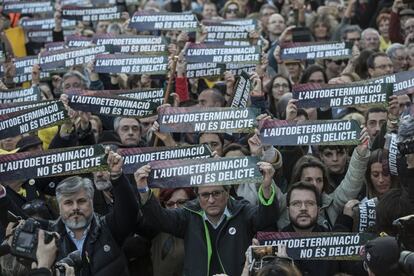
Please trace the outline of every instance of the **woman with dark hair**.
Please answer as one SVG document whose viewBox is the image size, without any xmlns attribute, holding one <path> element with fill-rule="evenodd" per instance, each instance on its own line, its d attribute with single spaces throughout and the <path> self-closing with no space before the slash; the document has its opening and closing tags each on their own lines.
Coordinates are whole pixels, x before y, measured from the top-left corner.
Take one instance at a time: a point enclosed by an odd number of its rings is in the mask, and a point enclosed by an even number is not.
<svg viewBox="0 0 414 276">
<path fill-rule="evenodd" d="M 221 14 L 224 19 L 230 19 L 241 18 L 242 16 L 242 11 L 241 13 L 242 8 L 239 2 L 234 0 L 227 1 L 223 8 Z"/>
<path fill-rule="evenodd" d="M 370 199 L 375 197 L 380 198 L 389 190 L 395 186 L 396 186 L 394 182 L 394 186 L 388 169 L 383 166 L 383 149 L 377 149 L 372 152 L 367 165 L 367 169 L 365 174 L 366 184 L 366 197 L 363 201 L 367 199 Z"/>
<path fill-rule="evenodd" d="M 310 29 L 312 33 L 315 40 L 316 41 L 329 41 L 331 37 L 333 31 L 338 23 L 337 22 L 331 15 L 323 13 L 324 14 L 316 14 L 314 18 L 312 20 L 310 24 Z"/>
<path fill-rule="evenodd" d="M 280 98 L 286 94 L 292 91 L 292 85 L 289 79 L 284 76 L 280 74 L 274 76 L 269 83 L 267 91 L 269 106 L 269 111 L 277 118 L 280 111 L 278 113 L 277 106 Z"/>
<path fill-rule="evenodd" d="M 362 51 L 361 52 L 359 56 L 356 60 L 355 65 L 355 72 L 362 80 L 367 79 L 369 78 L 367 61 L 370 55 L 374 53 L 374 51 L 366 49 Z"/>
<path fill-rule="evenodd" d="M 156 276 L 170 275 L 175 276 L 183 275 L 184 251 L 184 243 L 182 239 L 177 238 L 170 234 L 164 233 L 159 233 L 152 241 L 151 252 L 151 256 L 153 264 L 153 275 Z M 169 209 L 182 208 L 186 203 L 188 201 L 197 197 L 191 188 L 178 188 L 176 189 L 164 189 L 160 191 L 159 198 L 160 202 L 163 207 Z"/>
</svg>

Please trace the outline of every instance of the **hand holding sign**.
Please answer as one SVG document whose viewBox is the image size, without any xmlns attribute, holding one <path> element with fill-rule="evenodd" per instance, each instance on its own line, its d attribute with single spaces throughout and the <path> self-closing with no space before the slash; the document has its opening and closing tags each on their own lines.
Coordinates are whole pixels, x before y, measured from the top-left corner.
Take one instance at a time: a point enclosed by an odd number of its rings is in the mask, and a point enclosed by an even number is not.
<svg viewBox="0 0 414 276">
<path fill-rule="evenodd" d="M 111 150 L 110 151 L 110 147 L 106 147 L 105 149 L 105 153 L 108 154 L 107 162 L 109 167 L 109 171 L 111 176 L 111 179 L 117 179 L 122 173 L 123 160 L 122 156 L 117 153 L 116 153 Z"/>
<path fill-rule="evenodd" d="M 258 156 L 258 157 L 262 156 L 263 151 L 262 153 L 263 147 L 261 141 L 258 135 L 257 130 L 256 132 L 252 137 L 248 139 L 248 143 L 251 155 L 254 156 Z"/>
<path fill-rule="evenodd" d="M 297 116 L 297 108 L 296 103 L 299 101 L 296 99 L 290 99 L 286 107 L 286 120 L 289 121 L 293 121 Z"/>
<path fill-rule="evenodd" d="M 251 96 L 255 97 L 259 97 L 264 96 L 264 94 L 262 88 L 262 83 L 261 79 L 257 73 L 255 72 L 251 74 L 250 78 L 251 82 L 252 80 L 253 88 L 251 92 Z"/>
<path fill-rule="evenodd" d="M 366 156 L 368 149 L 369 151 L 370 143 L 370 137 L 369 135 L 366 127 L 363 127 L 363 129 L 361 131 L 359 140 L 360 142 L 356 149 L 359 155 L 362 156 Z"/>
<path fill-rule="evenodd" d="M 148 178 L 150 174 L 151 170 L 151 169 L 150 165 L 145 165 L 140 168 L 134 173 L 134 177 L 138 190 L 143 190 L 147 188 L 148 186 Z"/>
<path fill-rule="evenodd" d="M 356 207 L 359 203 L 360 202 L 356 199 L 351 199 L 353 200 L 350 200 L 345 204 L 343 214 L 348 216 L 353 217 L 354 213 L 354 207 Z"/>
<path fill-rule="evenodd" d="M 271 189 L 271 185 L 273 178 L 274 172 L 275 174 L 275 170 L 272 165 L 272 164 L 265 162 L 258 162 L 257 164 L 259 167 L 259 169 L 263 176 L 263 183 L 262 187 L 263 191 L 263 195 L 265 199 L 269 199 L 272 193 Z"/>
<path fill-rule="evenodd" d="M 40 83 L 40 66 L 38 64 L 34 64 L 32 68 L 32 86 L 39 85 Z"/>
<path fill-rule="evenodd" d="M 388 117 L 390 120 L 394 120 L 398 119 L 399 115 L 399 109 L 398 96 L 394 95 L 393 94 L 390 98 L 388 109 Z"/>
</svg>

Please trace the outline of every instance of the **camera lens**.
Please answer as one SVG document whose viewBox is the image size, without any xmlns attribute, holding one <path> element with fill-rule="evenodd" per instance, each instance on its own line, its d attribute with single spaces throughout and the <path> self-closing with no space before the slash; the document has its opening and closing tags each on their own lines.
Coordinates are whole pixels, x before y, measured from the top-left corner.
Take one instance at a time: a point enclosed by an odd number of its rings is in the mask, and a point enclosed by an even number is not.
<svg viewBox="0 0 414 276">
<path fill-rule="evenodd" d="M 414 252 L 408 251 L 402 251 L 400 255 L 399 263 L 404 272 L 408 273 L 409 275 L 413 275 L 414 271 Z"/>
</svg>

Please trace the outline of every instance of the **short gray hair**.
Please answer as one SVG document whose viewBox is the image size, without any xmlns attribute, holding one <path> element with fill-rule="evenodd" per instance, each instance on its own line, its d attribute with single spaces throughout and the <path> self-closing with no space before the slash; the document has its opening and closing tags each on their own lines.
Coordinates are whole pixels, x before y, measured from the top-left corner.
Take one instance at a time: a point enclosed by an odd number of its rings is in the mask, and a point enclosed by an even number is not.
<svg viewBox="0 0 414 276">
<path fill-rule="evenodd" d="M 396 51 L 400 49 L 405 50 L 406 48 L 405 46 L 399 43 L 394 43 L 390 45 L 386 51 L 386 53 L 390 58 L 394 58 L 396 54 Z"/>
<path fill-rule="evenodd" d="M 363 31 L 362 31 L 361 35 L 361 39 L 363 40 L 365 39 L 365 35 L 369 32 L 371 32 L 375 33 L 378 37 L 379 39 L 380 35 L 379 33 L 376 29 L 372 28 L 368 28 L 366 29 Z"/>
<path fill-rule="evenodd" d="M 64 74 L 62 78 L 62 86 L 66 79 L 67 79 L 71 77 L 75 77 L 79 79 L 81 82 L 82 85 L 86 90 L 88 86 L 88 79 L 81 73 L 75 70 L 73 70 Z"/>
<path fill-rule="evenodd" d="M 361 28 L 357 25 L 346 25 L 348 26 L 344 27 L 341 33 L 341 36 L 342 40 L 345 40 L 348 33 L 358 32 L 360 35 L 362 31 Z"/>
<path fill-rule="evenodd" d="M 123 119 L 128 119 L 126 118 L 135 119 L 139 124 L 140 132 L 142 132 L 141 122 L 136 118 L 132 117 L 116 117 L 114 120 L 114 131 L 117 132 L 119 128 L 120 124 L 120 121 Z"/>
<path fill-rule="evenodd" d="M 58 185 L 56 189 L 56 198 L 59 204 L 63 196 L 69 196 L 73 195 L 77 193 L 82 189 L 84 189 L 87 194 L 88 197 L 92 200 L 94 196 L 94 189 L 93 184 L 91 180 L 87 178 L 83 178 L 78 176 L 73 176 L 65 179 L 61 181 Z"/>
</svg>

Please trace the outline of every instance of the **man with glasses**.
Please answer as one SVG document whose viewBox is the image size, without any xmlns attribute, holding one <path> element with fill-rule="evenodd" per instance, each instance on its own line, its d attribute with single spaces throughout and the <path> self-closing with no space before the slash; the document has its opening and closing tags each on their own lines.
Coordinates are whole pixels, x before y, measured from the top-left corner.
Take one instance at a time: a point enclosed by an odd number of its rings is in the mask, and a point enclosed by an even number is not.
<svg viewBox="0 0 414 276">
<path fill-rule="evenodd" d="M 371 54 L 368 58 L 367 61 L 368 72 L 371 78 L 373 78 L 380 77 L 385 75 L 392 74 L 394 71 L 394 67 L 392 62 L 390 58 L 384 53 L 379 52 Z"/>
<path fill-rule="evenodd" d="M 409 65 L 409 59 L 407 51 L 405 46 L 399 43 L 394 43 L 387 49 L 386 53 L 390 58 L 393 64 L 394 72 L 396 73 L 407 70 Z"/>
<path fill-rule="evenodd" d="M 169 233 L 184 240 L 185 248 L 184 275 L 211 275 L 223 273 L 230 275 L 240 275 L 242 270 L 245 259 L 244 253 L 251 243 L 253 237 L 257 231 L 266 230 L 275 230 L 278 216 L 278 207 L 275 198 L 275 190 L 271 185 L 274 169 L 270 163 L 259 162 L 258 166 L 263 175 L 263 182 L 259 190 L 259 206 L 254 206 L 243 200 L 235 201 L 229 194 L 229 187 L 220 185 L 206 186 L 200 186 L 196 188 L 197 198 L 184 205 L 182 209 L 167 210 L 162 208 L 147 186 L 147 180 L 152 168 L 148 165 L 139 168 L 134 174 L 140 196 L 142 214 L 145 221 L 157 230 Z"/>
</svg>

